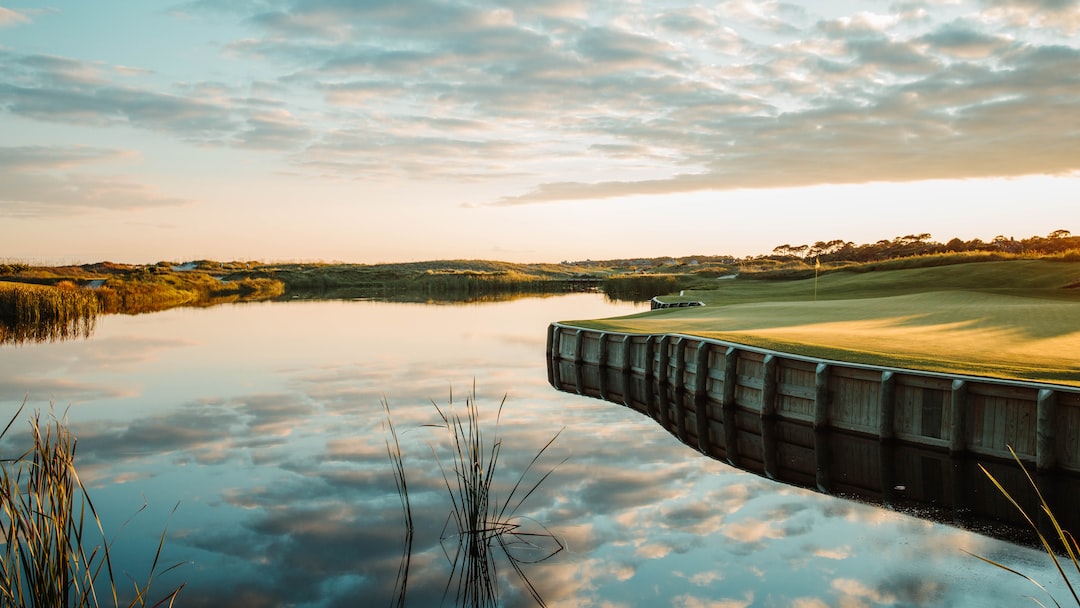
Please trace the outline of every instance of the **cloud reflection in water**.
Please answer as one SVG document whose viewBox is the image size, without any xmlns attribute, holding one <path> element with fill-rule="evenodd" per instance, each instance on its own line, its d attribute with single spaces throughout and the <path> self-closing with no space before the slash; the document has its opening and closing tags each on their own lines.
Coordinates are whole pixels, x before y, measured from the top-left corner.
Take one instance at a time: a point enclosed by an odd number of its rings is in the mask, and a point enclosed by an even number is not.
<svg viewBox="0 0 1080 608">
<path fill-rule="evenodd" d="M 482 414 L 492 418 L 500 398 L 508 394 L 501 428 L 505 484 L 559 428 L 566 428 L 544 459 L 549 466 L 569 457 L 528 501 L 529 514 L 564 539 L 568 550 L 527 572 L 550 606 L 980 606 L 1031 592 L 960 552 L 964 548 L 1015 564 L 1037 575 L 1050 574 L 1032 552 L 938 524 L 772 482 L 703 457 L 646 417 L 624 407 L 555 391 L 547 385 L 543 356 L 543 331 L 550 320 L 630 312 L 589 294 L 456 308 L 349 302 L 233 306 L 123 318 L 105 317 L 89 342 L 0 350 L 0 367 L 21 356 L 21 372 L 6 381 L 0 401 L 21 402 L 19 383 L 53 377 L 50 371 L 63 369 L 70 392 L 80 460 L 92 474 L 94 497 L 116 528 L 146 497 L 152 506 L 120 538 L 152 539 L 175 501 L 181 501 L 166 546 L 165 561 L 194 560 L 161 582 L 188 581 L 181 598 L 184 606 L 350 606 L 388 601 L 398 566 L 403 532 L 399 501 L 386 454 L 381 398 L 388 398 L 402 440 L 417 531 L 408 605 L 438 605 L 450 571 L 438 539 L 448 512 L 446 490 L 430 450 L 443 442 L 432 400 L 463 399 L 475 382 Z M 67 367 L 66 358 L 134 334 L 154 338 L 131 343 L 147 357 L 101 355 L 96 363 Z M 528 595 L 504 585 L 505 606 L 531 606 Z M 102 390 L 113 380 L 143 386 L 136 394 Z M 137 549 L 120 551 L 138 565 Z"/>
</svg>

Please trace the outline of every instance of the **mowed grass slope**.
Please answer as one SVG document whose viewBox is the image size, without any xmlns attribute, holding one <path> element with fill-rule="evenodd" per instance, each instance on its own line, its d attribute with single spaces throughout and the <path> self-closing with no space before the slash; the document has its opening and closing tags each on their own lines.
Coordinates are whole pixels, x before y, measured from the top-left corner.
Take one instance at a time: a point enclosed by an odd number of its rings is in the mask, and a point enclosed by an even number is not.
<svg viewBox="0 0 1080 608">
<path fill-rule="evenodd" d="M 843 272 L 822 274 L 817 281 L 817 301 L 813 279 L 781 282 L 733 280 L 717 281 L 716 289 L 688 292 L 681 298 L 706 302 L 706 307 L 657 310 L 620 318 L 567 322 L 576 326 L 639 333 L 674 333 L 691 334 L 828 359 L 945 372 L 1080 385 L 1080 285 L 1080 263 L 1024 260 L 866 273 Z"/>
</svg>

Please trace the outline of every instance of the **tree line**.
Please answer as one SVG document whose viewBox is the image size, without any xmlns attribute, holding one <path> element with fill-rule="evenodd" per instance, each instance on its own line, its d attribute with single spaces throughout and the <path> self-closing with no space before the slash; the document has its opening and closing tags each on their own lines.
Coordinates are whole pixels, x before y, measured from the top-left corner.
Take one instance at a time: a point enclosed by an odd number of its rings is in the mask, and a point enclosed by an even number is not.
<svg viewBox="0 0 1080 608">
<path fill-rule="evenodd" d="M 1000 235 L 988 242 L 977 238 L 966 241 L 955 237 L 945 243 L 934 241 L 929 233 L 907 235 L 868 244 L 858 244 L 842 240 L 819 241 L 811 245 L 797 245 L 785 244 L 775 247 L 767 258 L 786 260 L 799 259 L 826 262 L 868 262 L 924 255 L 967 252 L 995 252 L 1017 254 L 1053 255 L 1080 249 L 1080 237 L 1074 236 L 1067 230 L 1056 230 L 1045 236 L 1034 236 L 1020 240 Z"/>
</svg>

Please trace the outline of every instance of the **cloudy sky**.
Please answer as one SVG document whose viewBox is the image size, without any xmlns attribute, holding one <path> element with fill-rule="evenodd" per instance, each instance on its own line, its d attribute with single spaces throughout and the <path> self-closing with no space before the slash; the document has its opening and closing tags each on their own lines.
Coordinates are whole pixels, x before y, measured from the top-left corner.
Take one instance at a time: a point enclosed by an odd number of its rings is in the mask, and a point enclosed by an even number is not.
<svg viewBox="0 0 1080 608">
<path fill-rule="evenodd" d="M 1080 0 L 816 1 L 812 3 L 736 0 L 705 3 L 616 0 L 277 0 L 98 2 L 49 0 L 0 5 L 0 259 L 53 262 L 231 259 L 379 262 L 458 258 L 546 261 L 670 255 L 767 253 L 777 244 L 842 239 L 861 243 L 927 231 L 937 240 L 1043 235 L 1057 229 L 1080 230 Z"/>
</svg>

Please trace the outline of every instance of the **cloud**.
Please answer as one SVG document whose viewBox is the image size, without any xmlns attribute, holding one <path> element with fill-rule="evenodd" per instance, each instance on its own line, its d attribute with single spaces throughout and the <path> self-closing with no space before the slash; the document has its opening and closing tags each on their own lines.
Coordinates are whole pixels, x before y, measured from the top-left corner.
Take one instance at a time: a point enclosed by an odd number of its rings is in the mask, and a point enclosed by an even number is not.
<svg viewBox="0 0 1080 608">
<path fill-rule="evenodd" d="M 314 135 L 310 127 L 275 100 L 249 96 L 220 83 L 177 84 L 172 90 L 161 90 L 145 81 L 153 72 L 144 68 L 100 63 L 60 56 L 33 54 L 24 55 L 0 49 L 0 108 L 13 114 L 37 120 L 103 127 L 127 126 L 166 133 L 186 142 L 248 148 L 285 150 L 299 147 L 311 141 Z"/>
<path fill-rule="evenodd" d="M 0 193 L 0 216 L 17 217 L 42 217 L 99 210 L 130 210 L 183 205 L 188 201 L 160 193 L 156 188 L 122 175 L 106 175 L 96 172 L 79 172 L 80 168 L 87 165 L 121 162 L 128 162 L 138 156 L 131 152 L 82 146 L 16 146 L 0 148 L 0 181 L 4 186 Z"/>
<path fill-rule="evenodd" d="M 714 190 L 1066 174 L 1080 169 L 1075 132 L 1059 118 L 1080 113 L 1080 59 L 1070 33 L 1080 26 L 1078 2 L 1059 0 L 969 0 L 948 3 L 900 2 L 881 11 L 814 12 L 826 9 L 769 1 L 728 0 L 716 6 L 646 6 L 626 3 L 528 2 L 458 4 L 436 0 L 349 2 L 331 0 L 232 3 L 189 2 L 177 11 L 214 22 L 224 19 L 243 28 L 219 47 L 226 60 L 260 76 L 223 83 L 160 84 L 167 74 L 141 72 L 142 66 L 113 66 L 90 60 L 0 51 L 0 109 L 35 120 L 151 130 L 192 143 L 276 152 L 300 174 L 346 180 L 488 182 L 497 194 L 473 203 L 501 206 Z"/>
<path fill-rule="evenodd" d="M 1080 31 L 1080 3 L 1076 0 L 981 0 L 981 4 L 987 9 L 985 16 L 990 19 L 1000 19 L 1017 28 L 1039 27 L 1051 29 L 1071 36 Z"/>
<path fill-rule="evenodd" d="M 754 604 L 754 592 L 746 592 L 743 599 L 735 599 L 729 598 L 725 599 L 703 598 L 698 597 L 688 594 L 679 595 L 671 599 L 671 605 L 675 608 L 746 608 Z"/>
<path fill-rule="evenodd" d="M 677 172 L 665 178 L 641 180 L 547 182 L 521 194 L 503 197 L 492 204 L 507 205 L 714 190 L 807 186 L 811 185 L 1048 174 L 1065 175 L 1080 169 L 1080 154 L 1071 143 L 1077 134 L 1059 119 L 1080 112 L 1080 50 L 1061 46 L 1021 46 L 999 57 L 1000 67 L 965 63 L 936 68 L 931 61 L 902 60 L 903 52 L 880 64 L 870 60 L 890 54 L 869 42 L 851 46 L 863 69 L 874 65 L 896 76 L 895 84 L 866 86 L 838 95 L 848 82 L 825 94 L 815 107 L 770 115 L 727 114 L 699 127 L 691 143 L 681 147 L 686 158 L 703 167 L 695 173 Z M 658 129 L 647 127 L 636 133 L 625 133 L 627 139 L 656 143 L 669 137 Z M 831 80 L 829 73 L 818 68 L 823 84 Z M 914 79 L 899 78 L 914 73 Z"/>
<path fill-rule="evenodd" d="M 20 24 L 30 23 L 31 19 L 25 14 L 8 8 L 0 7 L 0 27 L 5 27 Z"/>
<path fill-rule="evenodd" d="M 944 25 L 917 40 L 927 44 L 934 50 L 961 58 L 972 59 L 986 58 L 1011 46 L 1013 42 L 1012 38 L 1001 35 L 987 34 L 978 30 L 967 23 L 957 21 Z"/>
</svg>

